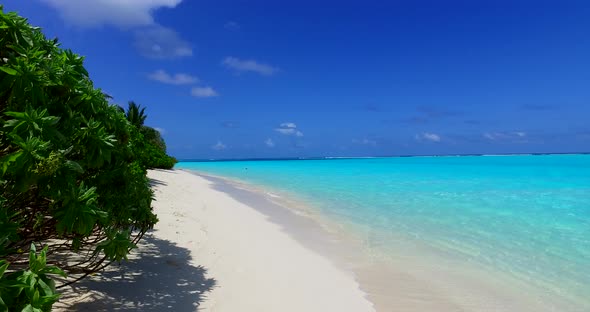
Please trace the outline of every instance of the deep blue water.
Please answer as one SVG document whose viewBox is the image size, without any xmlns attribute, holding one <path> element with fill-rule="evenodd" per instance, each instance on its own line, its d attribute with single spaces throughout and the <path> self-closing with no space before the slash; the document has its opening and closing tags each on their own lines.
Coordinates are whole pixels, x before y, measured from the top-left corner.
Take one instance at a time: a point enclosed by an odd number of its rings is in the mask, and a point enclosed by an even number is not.
<svg viewBox="0 0 590 312">
<path fill-rule="evenodd" d="M 590 296 L 590 155 L 549 155 L 521 156 L 414 157 L 354 159 L 208 162 L 180 162 L 177 167 L 228 177 L 286 192 L 310 203 L 322 214 L 335 220 L 357 225 L 371 241 L 366 242 L 387 250 L 389 234 L 420 241 L 429 246 L 487 267 L 507 272 L 560 294 L 584 298 Z"/>
</svg>

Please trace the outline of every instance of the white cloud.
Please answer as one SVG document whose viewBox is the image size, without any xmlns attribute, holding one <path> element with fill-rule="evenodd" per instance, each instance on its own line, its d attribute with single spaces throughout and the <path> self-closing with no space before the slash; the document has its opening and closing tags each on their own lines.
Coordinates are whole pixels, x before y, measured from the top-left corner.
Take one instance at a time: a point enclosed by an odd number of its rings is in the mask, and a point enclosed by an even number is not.
<svg viewBox="0 0 590 312">
<path fill-rule="evenodd" d="M 240 127 L 240 123 L 239 122 L 231 121 L 226 121 L 221 123 L 221 125 L 225 128 L 238 128 Z"/>
<path fill-rule="evenodd" d="M 284 122 L 280 124 L 278 128 L 275 128 L 275 132 L 276 131 L 284 135 L 293 135 L 298 137 L 302 137 L 304 136 L 302 132 L 301 131 L 297 129 L 297 125 L 295 123 L 291 122 Z"/>
<path fill-rule="evenodd" d="M 513 132 L 489 132 L 483 133 L 483 137 L 489 140 L 494 141 L 518 141 L 522 142 L 527 137 L 527 133 L 525 132 L 520 131 L 517 131 Z"/>
<path fill-rule="evenodd" d="M 41 0 L 55 8 L 64 20 L 74 25 L 84 27 L 97 27 L 105 25 L 110 25 L 122 28 L 127 28 L 151 25 L 155 24 L 153 17 L 153 12 L 160 8 L 174 8 L 183 1 L 181 0 L 91 0 L 87 1 L 75 0 Z"/>
<path fill-rule="evenodd" d="M 266 146 L 270 147 L 274 147 L 275 145 L 274 141 L 270 138 L 269 138 L 264 141 L 264 142 Z"/>
<path fill-rule="evenodd" d="M 291 128 L 276 128 L 275 130 L 280 133 L 287 135 L 294 134 L 296 130 Z"/>
<path fill-rule="evenodd" d="M 174 30 L 160 25 L 154 21 L 153 13 L 160 8 L 174 8 L 182 2 L 182 0 L 66 0 L 42 0 L 57 10 L 59 15 L 68 23 L 78 27 L 87 28 L 92 28 L 106 26 L 112 26 L 129 31 L 133 31 L 134 37 L 134 45 L 144 57 L 160 59 L 192 56 L 193 52 L 190 44 L 186 41 Z"/>
<path fill-rule="evenodd" d="M 135 31 L 135 42 L 134 44 L 140 54 L 146 57 L 156 59 L 171 59 L 192 56 L 193 52 L 190 44 L 179 36 L 177 32 L 169 28 L 157 25 L 149 26 Z"/>
<path fill-rule="evenodd" d="M 352 143 L 357 144 L 365 145 L 376 146 L 377 144 L 378 143 L 374 140 L 368 139 L 369 138 L 365 138 L 361 139 L 354 139 L 353 138 Z"/>
<path fill-rule="evenodd" d="M 293 129 L 297 127 L 295 123 L 289 122 L 284 122 L 286 123 L 282 123 L 281 122 L 280 127 L 285 128 L 293 128 Z"/>
<path fill-rule="evenodd" d="M 172 75 L 163 70 L 156 70 L 155 72 L 148 74 L 148 78 L 153 80 L 168 84 L 179 85 L 187 84 L 191 84 L 199 82 L 199 78 L 183 73 L 179 73 Z"/>
<path fill-rule="evenodd" d="M 214 150 L 218 150 L 216 151 L 223 150 L 227 149 L 227 147 L 223 142 L 219 141 L 217 141 L 217 143 L 210 147 Z"/>
<path fill-rule="evenodd" d="M 484 138 L 491 140 L 496 140 L 497 136 L 498 138 L 498 133 L 489 133 L 487 132 L 483 134 Z"/>
<path fill-rule="evenodd" d="M 419 141 L 423 141 L 424 140 L 434 142 L 440 142 L 441 140 L 441 139 L 440 135 L 433 133 L 424 133 L 420 134 L 416 134 L 415 138 Z"/>
<path fill-rule="evenodd" d="M 237 22 L 233 21 L 228 21 L 228 22 L 224 24 L 224 28 L 228 30 L 235 31 L 239 30 L 241 27 Z"/>
<path fill-rule="evenodd" d="M 193 87 L 191 90 L 191 95 L 195 97 L 213 97 L 218 96 L 218 93 L 212 88 L 208 86 L 204 87 Z"/>
<path fill-rule="evenodd" d="M 159 132 L 159 133 L 163 135 L 164 134 L 166 133 L 166 130 L 162 128 L 156 127 L 154 129 Z"/>
<path fill-rule="evenodd" d="M 223 60 L 222 64 L 228 68 L 233 70 L 239 73 L 244 72 L 254 72 L 266 76 L 270 76 L 276 73 L 279 69 L 271 66 L 267 64 L 260 63 L 254 60 L 241 60 L 237 58 L 233 57 L 227 57 Z"/>
</svg>

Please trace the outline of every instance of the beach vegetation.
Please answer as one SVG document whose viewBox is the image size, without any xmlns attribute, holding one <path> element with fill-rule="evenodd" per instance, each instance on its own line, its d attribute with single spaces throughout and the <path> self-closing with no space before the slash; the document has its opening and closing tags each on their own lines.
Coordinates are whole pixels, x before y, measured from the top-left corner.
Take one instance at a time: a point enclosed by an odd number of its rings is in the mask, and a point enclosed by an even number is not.
<svg viewBox="0 0 590 312">
<path fill-rule="evenodd" d="M 137 104 L 133 101 L 129 101 L 128 104 L 128 108 L 125 114 L 125 115 L 127 119 L 131 124 L 137 128 L 141 128 L 143 126 L 147 116 L 145 113 L 145 107 L 143 108 L 139 105 Z"/>
<path fill-rule="evenodd" d="M 38 27 L 31 26 L 26 19 L 14 13 L 5 13 L 0 6 L 0 311 L 48 311 L 59 296 L 56 290 L 102 269 L 112 262 L 124 260 L 146 231 L 152 228 L 158 220 L 151 207 L 152 195 L 146 173 L 148 168 L 171 168 L 176 160 L 166 154 L 165 144 L 158 131 L 144 125 L 146 118 L 145 109 L 135 105 L 126 112 L 109 101 L 109 96 L 94 86 L 84 66 L 84 58 L 67 49 L 62 49 L 56 39 L 47 39 Z"/>
<path fill-rule="evenodd" d="M 141 152 L 137 156 L 141 164 L 147 168 L 152 168 L 171 169 L 177 161 L 174 157 L 168 155 L 166 151 L 166 144 L 159 131 L 143 124 L 147 117 L 144 106 L 144 108 L 130 100 L 125 116 L 132 126 L 131 135 L 133 143 Z"/>
</svg>

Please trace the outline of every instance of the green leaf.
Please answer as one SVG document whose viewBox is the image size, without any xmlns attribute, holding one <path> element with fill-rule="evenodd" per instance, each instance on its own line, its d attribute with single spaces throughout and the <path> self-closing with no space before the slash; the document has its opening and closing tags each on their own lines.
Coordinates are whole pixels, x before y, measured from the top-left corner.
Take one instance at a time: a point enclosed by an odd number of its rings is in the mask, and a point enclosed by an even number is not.
<svg viewBox="0 0 590 312">
<path fill-rule="evenodd" d="M 43 295 L 52 295 L 53 293 L 53 291 L 50 286 L 41 279 L 38 280 L 38 285 L 41 290 L 43 291 Z"/>
<path fill-rule="evenodd" d="M 29 266 L 34 265 L 34 264 L 36 260 L 36 248 L 34 244 L 35 243 L 31 243 L 30 247 L 29 258 Z"/>
<path fill-rule="evenodd" d="M 0 278 L 2 278 L 3 274 L 4 276 L 4 273 L 9 265 L 9 263 L 8 262 L 4 260 L 0 260 L 0 264 L 2 264 L 1 266 L 0 267 Z M 5 263 L 3 264 L 1 263 Z"/>
<path fill-rule="evenodd" d="M 0 297 L 0 312 L 8 312 L 8 307 L 3 300 L 1 296 Z"/>
<path fill-rule="evenodd" d="M 54 274 L 59 275 L 65 278 L 67 277 L 67 275 L 64 271 L 59 268 L 55 266 L 47 266 L 40 271 L 40 274 Z"/>
<path fill-rule="evenodd" d="M 3 113 L 7 116 L 12 117 L 19 119 L 21 119 L 25 118 L 26 114 L 24 112 L 20 112 L 10 111 Z"/>
<path fill-rule="evenodd" d="M 2 175 L 3 175 L 7 172 L 8 168 L 12 162 L 16 162 L 23 154 L 23 151 L 19 151 L 2 157 L 1 159 L 0 157 L 0 162 L 2 165 Z"/>
<path fill-rule="evenodd" d="M 39 301 L 40 295 L 39 291 L 37 290 L 35 290 L 32 300 L 32 304 L 35 306 L 37 306 Z"/>
<path fill-rule="evenodd" d="M 30 304 L 26 305 L 28 306 L 24 306 L 26 307 L 22 309 L 21 312 L 35 312 L 33 306 Z"/>
<path fill-rule="evenodd" d="M 70 160 L 66 160 L 66 166 L 70 169 L 79 173 L 84 173 L 84 169 L 82 167 L 78 162 Z"/>
<path fill-rule="evenodd" d="M 10 75 L 16 75 L 18 72 L 14 69 L 4 66 L 0 66 L 0 70 Z"/>
<path fill-rule="evenodd" d="M 51 305 L 56 302 L 60 297 L 62 295 L 58 294 L 53 294 L 55 295 L 45 296 L 40 298 L 40 306 L 44 307 L 45 306 Z"/>
</svg>

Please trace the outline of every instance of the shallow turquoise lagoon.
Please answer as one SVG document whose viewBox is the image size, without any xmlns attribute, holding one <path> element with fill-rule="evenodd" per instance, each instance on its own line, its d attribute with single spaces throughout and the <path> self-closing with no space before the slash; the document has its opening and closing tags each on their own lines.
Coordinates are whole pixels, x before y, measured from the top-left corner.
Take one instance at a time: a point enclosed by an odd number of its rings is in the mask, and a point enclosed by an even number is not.
<svg viewBox="0 0 590 312">
<path fill-rule="evenodd" d="M 590 292 L 590 155 L 523 155 L 517 156 L 406 157 L 354 159 L 247 161 L 202 162 L 181 162 L 176 167 L 237 179 L 288 194 L 294 194 L 300 199 L 309 203 L 323 215 L 339 222 L 356 225 L 368 244 L 386 250 L 392 237 L 415 240 L 450 255 L 463 258 L 486 267 L 508 273 L 567 297 L 589 298 Z"/>
</svg>

